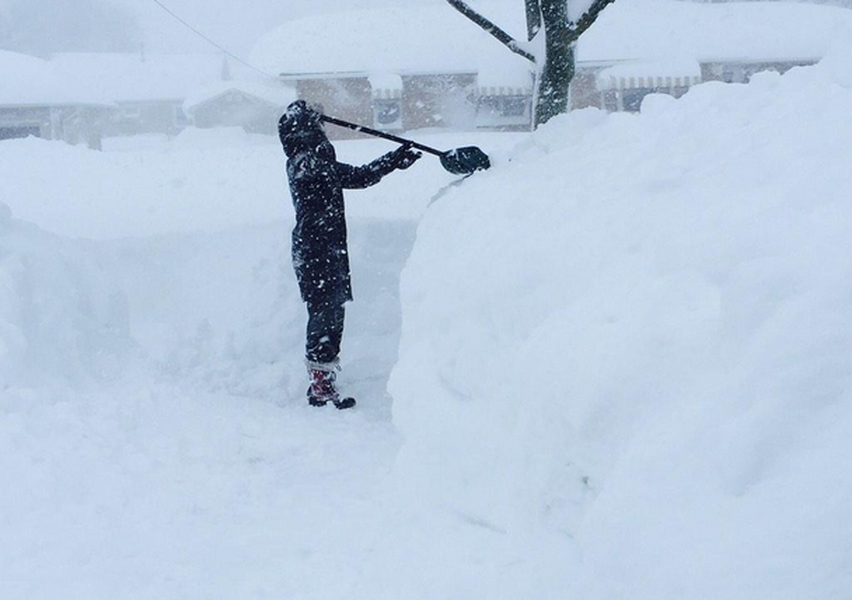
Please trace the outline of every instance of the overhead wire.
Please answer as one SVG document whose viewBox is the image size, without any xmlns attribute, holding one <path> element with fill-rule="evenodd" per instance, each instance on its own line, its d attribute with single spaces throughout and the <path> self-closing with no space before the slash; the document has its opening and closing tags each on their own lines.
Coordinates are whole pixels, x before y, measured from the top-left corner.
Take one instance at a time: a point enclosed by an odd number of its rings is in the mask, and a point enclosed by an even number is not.
<svg viewBox="0 0 852 600">
<path fill-rule="evenodd" d="M 221 51 L 226 55 L 234 60 L 260 74 L 273 79 L 278 79 L 277 77 L 258 68 L 235 54 L 212 39 L 181 17 L 165 5 L 159 0 L 151 0 L 160 8 L 192 32 L 203 39 L 207 42 Z"/>
</svg>

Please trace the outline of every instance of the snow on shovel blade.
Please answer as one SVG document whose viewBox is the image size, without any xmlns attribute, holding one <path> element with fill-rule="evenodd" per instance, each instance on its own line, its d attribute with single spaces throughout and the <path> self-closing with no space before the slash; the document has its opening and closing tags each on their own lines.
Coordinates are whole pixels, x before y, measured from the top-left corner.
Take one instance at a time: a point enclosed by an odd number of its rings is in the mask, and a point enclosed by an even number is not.
<svg viewBox="0 0 852 600">
<path fill-rule="evenodd" d="M 491 165 L 489 157 L 479 147 L 463 147 L 443 153 L 440 158 L 442 165 L 448 172 L 459 175 L 466 175 L 474 173 L 475 171 L 488 169 Z"/>
</svg>

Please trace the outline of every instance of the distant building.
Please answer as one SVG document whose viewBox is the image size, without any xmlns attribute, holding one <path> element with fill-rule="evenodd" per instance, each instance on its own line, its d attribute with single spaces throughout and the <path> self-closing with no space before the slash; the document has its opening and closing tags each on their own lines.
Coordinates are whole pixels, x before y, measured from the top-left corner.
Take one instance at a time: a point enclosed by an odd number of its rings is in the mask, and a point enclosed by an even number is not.
<svg viewBox="0 0 852 600">
<path fill-rule="evenodd" d="M 266 35 L 256 47 L 251 60 L 295 86 L 299 97 L 322 104 L 331 115 L 389 130 L 440 128 L 512 130 L 530 128 L 533 85 L 531 66 L 448 6 L 426 6 L 352 11 L 291 21 Z M 852 35 L 852 10 L 807 4 L 767 3 L 693 3 L 664 0 L 632 0 L 611 5 L 581 39 L 577 49 L 577 74 L 572 85 L 572 108 L 596 107 L 611 111 L 637 111 L 647 94 L 664 93 L 679 97 L 695 85 L 706 81 L 747 82 L 754 73 L 767 70 L 785 72 L 793 67 L 816 64 L 826 52 L 831 39 L 841 27 Z M 523 3 L 483 4 L 487 16 L 505 27 L 524 24 Z M 334 131 L 340 137 L 350 136 L 352 132 Z"/>
<path fill-rule="evenodd" d="M 578 45 L 578 74 L 572 90 L 574 108 L 595 107 L 611 110 L 637 111 L 646 94 L 665 93 L 678 97 L 699 83 L 713 81 L 746 84 L 755 73 L 771 70 L 784 73 L 795 67 L 814 65 L 824 56 L 840 31 L 852 36 L 852 11 L 836 7 L 798 3 L 770 2 L 696 3 L 666 0 L 634 0 L 615 4 L 604 11 L 598 21 L 581 39 Z"/>
<path fill-rule="evenodd" d="M 0 89 L 0 140 L 30 135 L 76 143 L 83 140 L 98 148 L 102 137 L 155 133 L 174 136 L 193 123 L 200 127 L 241 126 L 247 131 L 274 135 L 278 118 L 286 105 L 296 97 L 294 91 L 276 80 L 264 80 L 256 74 L 234 69 L 220 54 L 193 54 L 161 55 L 93 53 L 64 53 L 55 55 L 48 61 L 9 52 L 0 52 L 0 68 L 5 82 Z"/>
<path fill-rule="evenodd" d="M 322 104 L 328 113 L 342 118 L 388 130 L 406 130 L 422 128 L 495 129 L 526 129 L 530 121 L 533 76 L 528 62 L 512 55 L 491 37 L 448 7 L 413 7 L 405 6 L 337 13 L 299 19 L 286 23 L 263 38 L 253 52 L 252 60 L 266 71 L 280 74 L 281 79 L 295 86 L 299 97 Z M 339 137 L 348 137 L 352 133 L 342 130 L 331 130 Z"/>
<path fill-rule="evenodd" d="M 59 69 L 82 78 L 89 78 L 101 94 L 112 99 L 119 109 L 103 131 L 108 136 L 154 133 L 175 135 L 191 124 L 192 120 L 185 110 L 186 99 L 197 98 L 200 93 L 225 83 L 235 86 L 233 68 L 220 54 L 119 54 L 66 53 L 55 55 L 50 61 Z M 242 78 L 254 79 L 254 74 L 237 71 L 236 75 Z M 233 111 L 243 110 L 240 102 L 231 104 Z M 247 98 L 249 105 L 254 100 Z"/>
<path fill-rule="evenodd" d="M 0 141 L 31 136 L 51 140 L 62 140 L 72 144 L 85 143 L 93 148 L 100 148 L 104 127 L 117 109 L 115 104 L 92 89 L 57 70 L 48 62 L 40 59 L 10 52 L 0 51 L 0 69 L 4 82 L 0 89 Z"/>
<path fill-rule="evenodd" d="M 273 134 L 277 133 L 277 122 L 287 105 L 297 97 L 294 89 L 279 84 L 259 83 L 251 84 L 229 81 L 223 81 L 198 90 L 195 94 L 184 101 L 183 108 L 196 127 L 205 129 L 219 127 L 241 127 L 247 132 L 252 133 Z"/>
</svg>

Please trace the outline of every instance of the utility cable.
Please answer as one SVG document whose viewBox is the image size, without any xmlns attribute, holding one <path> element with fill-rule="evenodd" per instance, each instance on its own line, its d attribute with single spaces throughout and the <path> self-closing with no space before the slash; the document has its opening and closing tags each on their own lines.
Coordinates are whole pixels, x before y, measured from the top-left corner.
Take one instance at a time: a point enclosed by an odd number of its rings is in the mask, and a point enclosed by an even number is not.
<svg viewBox="0 0 852 600">
<path fill-rule="evenodd" d="M 243 65 L 267 77 L 278 80 L 278 78 L 256 67 L 233 53 L 216 42 L 182 18 L 166 6 L 159 0 L 151 0 L 164 11 L 188 29 L 231 58 Z"/>
</svg>

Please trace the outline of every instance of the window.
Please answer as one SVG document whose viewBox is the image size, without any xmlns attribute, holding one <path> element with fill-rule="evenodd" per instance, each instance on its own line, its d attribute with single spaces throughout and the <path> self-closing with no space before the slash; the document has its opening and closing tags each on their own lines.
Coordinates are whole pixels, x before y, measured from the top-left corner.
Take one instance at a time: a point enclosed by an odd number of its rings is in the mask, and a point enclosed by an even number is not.
<svg viewBox="0 0 852 600">
<path fill-rule="evenodd" d="M 618 98 L 618 94 L 617 90 L 606 90 L 602 95 L 602 107 L 606 110 L 610 112 L 615 112 L 619 110 Z"/>
<path fill-rule="evenodd" d="M 490 113 L 504 117 L 523 117 L 527 114 L 528 98 L 521 96 L 481 96 L 478 101 L 479 103 L 479 111 L 485 113 Z"/>
<path fill-rule="evenodd" d="M 502 112 L 503 116 L 512 117 L 520 117 L 526 114 L 527 103 L 525 97 L 507 97 L 503 99 L 503 103 Z"/>
<path fill-rule="evenodd" d="M 654 90 L 646 88 L 639 88 L 635 89 L 623 90 L 623 110 L 629 112 L 639 112 L 642 102 L 646 96 L 654 91 Z"/>
<path fill-rule="evenodd" d="M 129 120 L 141 120 L 141 110 L 139 107 L 129 106 L 121 107 L 120 114 L 122 119 Z"/>
<path fill-rule="evenodd" d="M 37 125 L 24 125 L 20 126 L 0 126 L 0 140 L 19 139 L 25 138 L 30 136 L 37 137 L 41 137 L 40 127 Z"/>
<path fill-rule="evenodd" d="M 496 96 L 483 96 L 479 98 L 479 103 L 480 109 L 484 112 L 488 112 L 497 113 L 501 112 L 500 103 L 500 98 Z"/>
<path fill-rule="evenodd" d="M 402 128 L 402 122 L 401 105 L 399 99 L 393 99 L 389 100 L 374 100 L 373 106 L 374 114 L 374 120 L 378 127 L 383 129 L 398 128 Z"/>
</svg>

